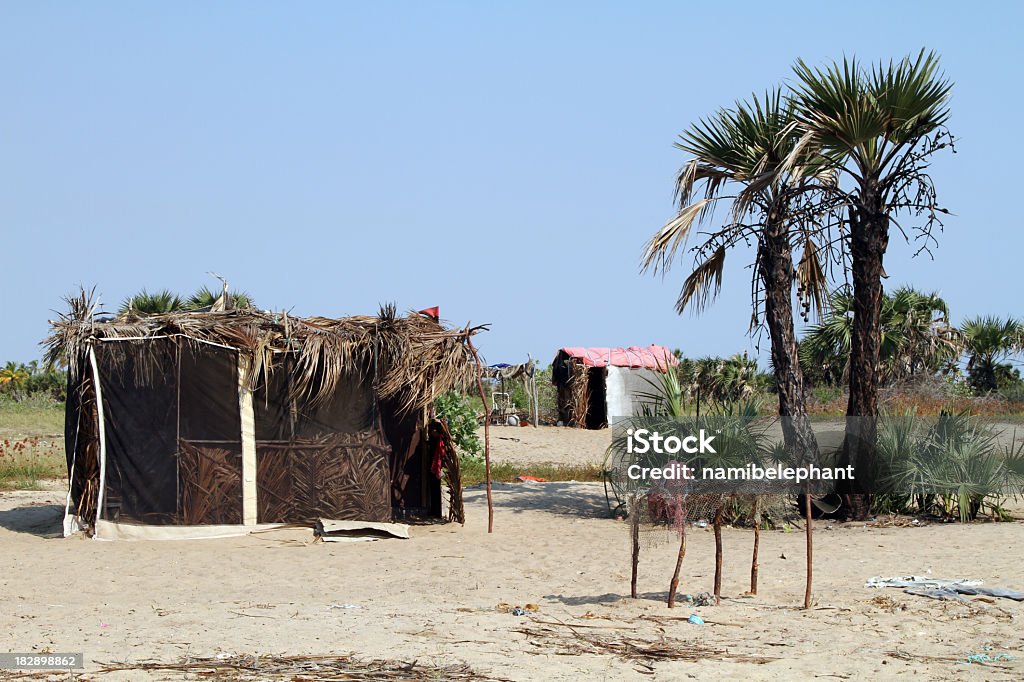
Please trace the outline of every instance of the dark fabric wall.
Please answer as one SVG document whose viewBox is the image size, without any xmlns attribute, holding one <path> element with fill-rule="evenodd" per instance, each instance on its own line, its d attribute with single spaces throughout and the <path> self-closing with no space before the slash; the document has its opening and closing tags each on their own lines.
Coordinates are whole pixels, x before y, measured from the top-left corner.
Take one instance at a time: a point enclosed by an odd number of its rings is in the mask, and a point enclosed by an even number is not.
<svg viewBox="0 0 1024 682">
<path fill-rule="evenodd" d="M 177 510 L 177 407 L 176 346 L 167 339 L 142 343 L 130 342 L 97 343 L 96 355 L 102 393 L 106 439 L 106 489 L 101 518 L 108 520 L 132 520 L 150 523 L 172 523 Z"/>
</svg>

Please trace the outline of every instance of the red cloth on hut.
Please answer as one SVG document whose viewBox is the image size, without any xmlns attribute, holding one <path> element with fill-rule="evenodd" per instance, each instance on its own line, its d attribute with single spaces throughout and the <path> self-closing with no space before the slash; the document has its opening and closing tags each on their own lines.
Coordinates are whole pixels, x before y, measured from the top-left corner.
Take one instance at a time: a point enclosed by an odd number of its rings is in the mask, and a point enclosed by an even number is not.
<svg viewBox="0 0 1024 682">
<path fill-rule="evenodd" d="M 446 451 L 446 447 L 443 438 L 437 438 L 434 456 L 431 466 L 431 470 L 435 477 L 440 480 L 442 476 L 442 467 L 444 456 Z"/>
</svg>

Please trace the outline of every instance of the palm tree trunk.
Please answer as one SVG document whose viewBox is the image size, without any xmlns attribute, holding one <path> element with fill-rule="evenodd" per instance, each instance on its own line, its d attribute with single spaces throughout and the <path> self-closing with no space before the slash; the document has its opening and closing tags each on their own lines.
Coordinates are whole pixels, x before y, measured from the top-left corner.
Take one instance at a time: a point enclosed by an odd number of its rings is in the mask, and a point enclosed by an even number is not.
<svg viewBox="0 0 1024 682">
<path fill-rule="evenodd" d="M 850 245 L 853 286 L 853 320 L 850 357 L 848 417 L 843 449 L 843 465 L 855 466 L 855 481 L 842 489 L 848 512 L 856 520 L 865 520 L 870 512 L 870 499 L 863 483 L 871 480 L 874 466 L 877 429 L 879 375 L 878 370 L 881 340 L 881 318 L 883 259 L 888 243 L 888 217 L 884 211 L 882 199 L 871 187 L 862 191 L 860 204 L 850 210 Z"/>
<path fill-rule="evenodd" d="M 770 334 L 772 364 L 775 376 L 784 440 L 788 450 L 801 461 L 817 457 L 817 442 L 807 418 L 806 395 L 795 335 L 792 303 L 793 259 L 787 231 L 784 224 L 772 213 L 766 223 L 760 246 L 760 274 L 764 288 L 765 306 L 765 323 Z"/>
<path fill-rule="evenodd" d="M 793 269 L 792 252 L 788 236 L 781 221 L 770 220 L 766 225 L 761 244 L 760 270 L 765 293 L 765 320 L 770 333 L 772 361 L 775 374 L 785 447 L 796 463 L 805 464 L 818 463 L 818 445 L 807 414 L 806 395 L 795 336 L 792 306 L 792 283 Z M 806 498 L 807 512 L 806 541 L 808 549 L 805 594 L 805 608 L 810 600 L 812 565 L 812 527 L 810 521 L 810 494 Z M 755 527 L 755 547 L 751 573 L 751 593 L 756 594 L 757 570 L 756 559 L 759 538 Z"/>
</svg>

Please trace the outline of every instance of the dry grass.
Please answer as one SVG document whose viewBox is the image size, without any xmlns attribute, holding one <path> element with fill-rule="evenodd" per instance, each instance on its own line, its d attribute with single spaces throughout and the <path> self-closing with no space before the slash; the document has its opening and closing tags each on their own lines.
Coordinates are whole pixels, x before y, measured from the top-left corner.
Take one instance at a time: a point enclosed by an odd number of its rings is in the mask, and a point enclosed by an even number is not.
<svg viewBox="0 0 1024 682">
<path fill-rule="evenodd" d="M 47 398 L 36 397 L 21 401 L 0 400 L 0 489 L 38 489 L 40 480 L 66 477 L 66 465 L 64 451 L 64 405 Z"/>
</svg>

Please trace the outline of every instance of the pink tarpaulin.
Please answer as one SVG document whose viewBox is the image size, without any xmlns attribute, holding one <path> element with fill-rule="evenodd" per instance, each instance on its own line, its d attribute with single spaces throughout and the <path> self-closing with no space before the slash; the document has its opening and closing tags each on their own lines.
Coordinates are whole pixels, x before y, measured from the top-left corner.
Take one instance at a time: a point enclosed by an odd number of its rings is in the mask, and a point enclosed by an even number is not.
<svg viewBox="0 0 1024 682">
<path fill-rule="evenodd" d="M 605 367 L 609 366 L 633 368 L 646 368 L 664 371 L 668 367 L 679 365 L 678 361 L 668 348 L 657 345 L 651 345 L 647 347 L 609 348 L 593 347 L 589 348 L 577 347 L 565 347 L 560 350 L 573 358 L 579 359 L 586 365 L 596 367 Z"/>
</svg>

